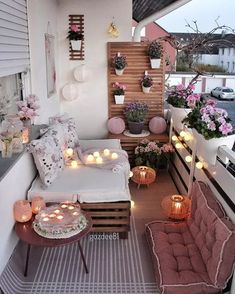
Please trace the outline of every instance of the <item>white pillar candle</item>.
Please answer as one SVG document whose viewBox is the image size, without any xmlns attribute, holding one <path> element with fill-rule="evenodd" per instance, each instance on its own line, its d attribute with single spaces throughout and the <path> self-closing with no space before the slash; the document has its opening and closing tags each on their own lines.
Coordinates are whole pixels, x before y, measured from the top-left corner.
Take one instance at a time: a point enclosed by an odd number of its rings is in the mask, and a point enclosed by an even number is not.
<svg viewBox="0 0 235 294">
<path fill-rule="evenodd" d="M 110 154 L 110 150 L 108 149 L 104 149 L 103 153 L 105 157 L 106 156 L 109 156 Z"/>
<path fill-rule="evenodd" d="M 111 154 L 111 158 L 113 159 L 117 159 L 118 158 L 118 154 L 114 152 L 114 153 Z"/>
</svg>

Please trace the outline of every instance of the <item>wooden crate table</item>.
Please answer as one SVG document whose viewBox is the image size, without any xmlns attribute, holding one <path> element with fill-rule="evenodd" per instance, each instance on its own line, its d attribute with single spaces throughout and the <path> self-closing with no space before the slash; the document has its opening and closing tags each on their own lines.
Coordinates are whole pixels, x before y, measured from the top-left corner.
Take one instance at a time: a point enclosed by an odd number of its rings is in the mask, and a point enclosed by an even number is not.
<svg viewBox="0 0 235 294">
<path fill-rule="evenodd" d="M 167 133 L 160 134 L 156 134 L 150 133 L 150 135 L 145 137 L 129 137 L 123 134 L 113 134 L 109 133 L 108 136 L 109 139 L 120 139 L 121 145 L 124 150 L 127 151 L 129 158 L 131 164 L 134 158 L 134 150 L 136 147 L 143 139 L 147 139 L 151 141 L 158 141 L 161 143 L 167 143 L 169 142 L 169 138 Z"/>
</svg>

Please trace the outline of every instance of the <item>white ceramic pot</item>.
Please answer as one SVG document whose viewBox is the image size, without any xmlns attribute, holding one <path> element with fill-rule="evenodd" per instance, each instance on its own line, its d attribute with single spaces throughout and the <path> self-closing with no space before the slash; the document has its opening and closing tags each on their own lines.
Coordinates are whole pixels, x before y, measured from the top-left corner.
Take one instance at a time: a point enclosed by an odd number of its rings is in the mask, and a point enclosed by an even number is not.
<svg viewBox="0 0 235 294">
<path fill-rule="evenodd" d="M 123 104 L 124 102 L 124 100 L 125 96 L 123 95 L 114 95 L 115 99 L 115 103 L 118 104 Z"/>
<path fill-rule="evenodd" d="M 175 107 L 171 105 L 169 105 L 169 106 L 171 113 L 171 117 L 173 121 L 173 125 L 174 127 L 178 132 L 182 130 L 183 129 L 183 125 L 182 120 L 186 117 L 189 112 L 191 112 L 191 108 L 181 108 Z"/>
<path fill-rule="evenodd" d="M 72 49 L 74 51 L 80 51 L 81 50 L 81 46 L 82 42 L 81 40 L 70 40 Z"/>
<path fill-rule="evenodd" d="M 198 133 L 196 129 L 192 129 L 194 139 L 195 139 L 197 154 L 196 152 L 198 159 L 204 163 L 205 163 L 213 165 L 216 163 L 216 158 L 218 150 L 219 147 L 225 145 L 230 149 L 233 147 L 235 139 L 235 134 L 224 137 L 219 138 L 215 138 L 207 140 L 200 134 Z"/>
<path fill-rule="evenodd" d="M 151 67 L 152 69 L 156 68 L 160 68 L 161 60 L 162 59 L 152 59 L 150 58 Z"/>
<path fill-rule="evenodd" d="M 149 93 L 151 88 L 152 87 L 144 87 L 142 84 L 142 89 L 143 93 Z"/>
<path fill-rule="evenodd" d="M 115 67 L 115 71 L 116 75 L 121 76 L 123 74 L 124 70 L 125 69 L 116 69 Z"/>
</svg>

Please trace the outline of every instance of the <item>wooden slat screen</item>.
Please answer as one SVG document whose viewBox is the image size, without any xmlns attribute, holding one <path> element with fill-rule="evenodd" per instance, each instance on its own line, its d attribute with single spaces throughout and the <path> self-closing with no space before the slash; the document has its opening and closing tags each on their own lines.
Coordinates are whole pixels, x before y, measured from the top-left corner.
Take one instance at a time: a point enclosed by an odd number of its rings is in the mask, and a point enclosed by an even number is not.
<svg viewBox="0 0 235 294">
<path fill-rule="evenodd" d="M 0 76 L 4 76 L 24 71 L 30 65 L 29 52 L 28 24 L 27 19 L 27 7 L 26 0 L 0 0 Z"/>
<path fill-rule="evenodd" d="M 84 15 L 69 15 L 69 29 L 72 24 L 73 24 L 77 25 L 79 30 L 83 35 L 84 37 L 83 42 L 82 40 L 81 50 L 72 50 L 71 44 L 70 43 L 69 52 L 70 60 L 84 60 L 84 39 L 85 39 L 84 32 Z"/>
<path fill-rule="evenodd" d="M 136 42 L 108 42 L 108 84 L 109 106 L 109 118 L 116 116 L 124 118 L 123 111 L 127 103 L 137 101 L 147 103 L 149 107 L 149 112 L 145 123 L 147 124 L 152 117 L 157 116 L 163 116 L 164 107 L 163 103 L 164 91 L 165 62 L 163 62 L 164 58 L 162 58 L 160 69 L 151 69 L 149 58 L 147 54 L 147 49 L 149 44 Z M 128 64 L 122 76 L 117 76 L 113 67 L 112 66 L 112 58 L 118 53 L 125 56 Z M 124 104 L 119 105 L 115 103 L 113 93 L 113 83 L 118 82 L 127 86 L 127 89 L 125 93 L 125 99 Z M 153 86 L 150 93 L 142 93 L 142 89 L 139 81 L 143 78 L 146 69 L 153 79 Z"/>
</svg>

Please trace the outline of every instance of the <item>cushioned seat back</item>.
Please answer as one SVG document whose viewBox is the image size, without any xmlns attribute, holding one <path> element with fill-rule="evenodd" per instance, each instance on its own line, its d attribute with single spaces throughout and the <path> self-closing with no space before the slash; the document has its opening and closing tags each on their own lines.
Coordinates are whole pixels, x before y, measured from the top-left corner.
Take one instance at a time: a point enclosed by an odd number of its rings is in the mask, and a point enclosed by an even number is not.
<svg viewBox="0 0 235 294">
<path fill-rule="evenodd" d="M 188 219 L 188 223 L 189 229 L 194 238 L 196 244 L 200 251 L 203 260 L 206 266 L 208 274 L 213 284 L 218 287 L 223 287 L 230 276 L 231 275 L 235 258 L 235 225 L 230 222 L 226 217 L 221 205 L 217 201 L 211 190 L 203 183 L 197 182 L 193 184 L 192 195 L 192 199 L 191 218 Z"/>
</svg>

